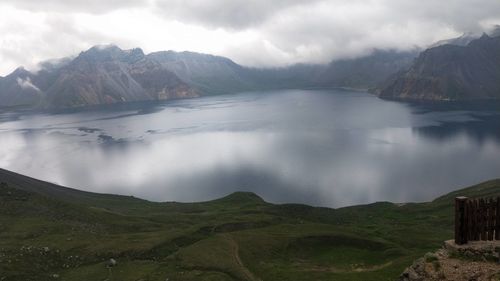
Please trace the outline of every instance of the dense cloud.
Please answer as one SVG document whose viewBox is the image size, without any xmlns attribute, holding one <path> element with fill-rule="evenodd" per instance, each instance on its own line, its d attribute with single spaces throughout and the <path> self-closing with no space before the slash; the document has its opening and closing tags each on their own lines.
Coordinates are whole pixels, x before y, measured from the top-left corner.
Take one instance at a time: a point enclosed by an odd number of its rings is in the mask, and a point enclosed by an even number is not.
<svg viewBox="0 0 500 281">
<path fill-rule="evenodd" d="M 150 3 L 150 1 L 138 0 L 65 0 L 45 0 L 41 1 L 37 0 L 5 0 L 1 2 L 7 3 L 10 2 L 17 8 L 30 11 L 39 12 L 66 12 L 73 13 L 77 12 L 100 13 L 104 13 L 118 9 L 138 7 L 142 7 Z"/>
<path fill-rule="evenodd" d="M 157 0 L 155 3 L 156 7 L 161 8 L 157 11 L 163 16 L 205 25 L 216 28 L 241 29 L 263 25 L 271 18 L 289 9 L 296 7 L 302 7 L 319 1 L 317 0 L 254 0 L 250 1 L 246 0 L 213 0 L 209 1 L 203 0 L 193 0 L 189 1 L 177 0 Z"/>
<path fill-rule="evenodd" d="M 300 62 L 322 63 L 335 59 L 363 56 L 376 49 L 388 49 L 405 50 L 425 47 L 437 40 L 457 36 L 464 32 L 481 32 L 494 24 L 500 24 L 500 0 L 419 0 L 252 0 L 188 0 L 113 0 L 109 1 L 93 0 L 3 0 L 0 4 L 0 62 L 0 75 L 5 75 L 21 64 L 32 69 L 37 62 L 51 58 L 72 55 L 95 44 L 115 43 L 124 48 L 142 47 L 146 52 L 171 49 L 212 53 L 227 56 L 242 64 L 257 66 L 277 66 Z"/>
</svg>

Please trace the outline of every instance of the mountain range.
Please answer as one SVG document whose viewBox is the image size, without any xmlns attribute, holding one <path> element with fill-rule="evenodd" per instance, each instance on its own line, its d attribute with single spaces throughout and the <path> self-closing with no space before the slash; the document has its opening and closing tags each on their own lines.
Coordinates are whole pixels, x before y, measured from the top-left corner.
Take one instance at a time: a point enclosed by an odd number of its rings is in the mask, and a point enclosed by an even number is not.
<svg viewBox="0 0 500 281">
<path fill-rule="evenodd" d="M 500 27 L 479 37 L 473 34 L 465 34 L 457 38 L 439 41 L 420 53 L 418 49 L 402 52 L 391 50 L 375 50 L 363 57 L 333 61 L 327 64 L 297 64 L 285 67 L 259 68 L 242 66 L 225 57 L 189 52 L 162 51 L 146 54 L 139 48 L 124 50 L 114 45 L 95 46 L 75 56 L 41 63 L 38 71 L 29 71 L 21 67 L 5 77 L 0 77 L 0 107 L 63 108 L 140 101 L 152 101 L 196 97 L 204 95 L 225 94 L 246 91 L 298 88 L 325 88 L 342 87 L 362 89 L 370 89 L 380 97 L 388 99 L 445 101 L 454 100 L 479 100 L 500 98 Z"/>
<path fill-rule="evenodd" d="M 75 59 L 64 59 L 56 63 L 45 63 L 38 72 L 30 72 L 23 68 L 19 68 L 9 75 L 0 80 L 0 105 L 7 106 L 27 105 L 37 107 L 69 107 L 95 105 L 122 102 L 197 97 L 199 93 L 173 73 L 164 68 L 160 63 L 147 57 L 141 49 L 123 50 L 115 46 L 97 46 L 79 54 Z"/>
<path fill-rule="evenodd" d="M 6 107 L 25 106 L 40 108 L 60 108 L 86 106 L 124 102 L 160 100 L 197 97 L 201 95 L 224 94 L 244 91 L 292 88 L 310 88 L 341 87 L 364 88 L 374 87 L 402 67 L 408 67 L 417 52 L 375 51 L 369 55 L 358 59 L 337 61 L 325 65 L 317 64 L 298 64 L 286 67 L 266 68 L 255 68 L 242 66 L 225 57 L 189 52 L 162 51 L 146 54 L 140 49 L 123 50 L 113 44 L 105 46 L 95 46 L 73 58 L 67 58 L 41 63 L 39 71 L 29 71 L 21 67 L 5 77 L 0 78 L 0 106 Z"/>
</svg>

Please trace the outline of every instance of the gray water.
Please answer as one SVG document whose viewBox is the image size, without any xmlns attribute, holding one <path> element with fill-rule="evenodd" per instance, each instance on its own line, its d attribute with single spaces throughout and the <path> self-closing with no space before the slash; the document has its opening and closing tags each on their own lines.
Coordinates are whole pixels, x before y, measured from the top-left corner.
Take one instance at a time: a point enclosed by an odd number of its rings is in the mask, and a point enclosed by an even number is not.
<svg viewBox="0 0 500 281">
<path fill-rule="evenodd" d="M 337 90 L 321 91 L 288 90 L 209 97 L 156 104 L 137 104 L 89 110 L 26 114 L 0 113 L 0 167 L 54 183 L 90 191 L 131 195 L 156 201 L 197 201 L 213 199 L 235 191 L 252 191 L 272 202 L 291 202 L 333 207 L 381 201 L 403 202 L 429 200 L 453 190 L 500 176 L 500 120 L 498 112 L 480 110 L 435 109 L 382 100 L 363 92 Z"/>
</svg>

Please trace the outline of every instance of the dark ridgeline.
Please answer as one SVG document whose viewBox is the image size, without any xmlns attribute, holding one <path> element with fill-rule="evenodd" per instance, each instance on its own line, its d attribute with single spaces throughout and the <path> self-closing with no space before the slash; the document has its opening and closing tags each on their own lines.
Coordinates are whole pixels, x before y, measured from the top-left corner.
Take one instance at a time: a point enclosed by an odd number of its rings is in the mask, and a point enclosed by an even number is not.
<svg viewBox="0 0 500 281">
<path fill-rule="evenodd" d="M 494 198 L 490 198 L 470 199 L 466 197 L 457 197 L 455 200 L 455 243 L 459 245 L 465 244 L 469 241 L 483 241 L 500 240 L 500 197 Z"/>
<path fill-rule="evenodd" d="M 484 33 L 480 38 L 473 40 L 465 46 L 448 44 L 442 45 L 428 49 L 422 52 L 407 71 L 402 71 L 392 77 L 382 84 L 376 92 L 380 97 L 389 99 L 439 101 L 460 101 L 500 99 L 500 50 L 500 36 L 493 33 L 491 37 Z"/>
</svg>

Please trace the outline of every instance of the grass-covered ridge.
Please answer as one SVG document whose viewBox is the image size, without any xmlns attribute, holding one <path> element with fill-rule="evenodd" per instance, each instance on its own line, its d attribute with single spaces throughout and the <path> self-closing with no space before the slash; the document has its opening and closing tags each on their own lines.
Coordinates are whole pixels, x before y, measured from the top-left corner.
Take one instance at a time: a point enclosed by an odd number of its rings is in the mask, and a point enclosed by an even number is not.
<svg viewBox="0 0 500 281">
<path fill-rule="evenodd" d="M 0 188 L 0 280 L 161 280 L 336 280 L 393 280 L 416 258 L 439 247 L 443 240 L 452 238 L 453 232 L 453 199 L 456 195 L 477 196 L 500 196 L 500 180 L 491 181 L 446 195 L 428 203 L 398 205 L 386 202 L 338 209 L 318 208 L 296 204 L 275 205 L 266 202 L 253 193 L 238 192 L 214 201 L 195 203 L 154 203 L 132 197 L 91 193 L 57 186 L 0 169 L 0 181 L 8 184 Z M 110 269 L 104 265 L 112 257 L 119 265 Z"/>
</svg>

